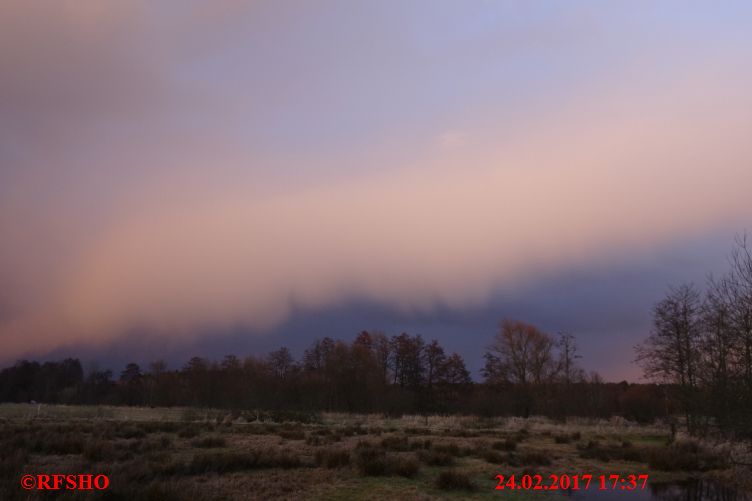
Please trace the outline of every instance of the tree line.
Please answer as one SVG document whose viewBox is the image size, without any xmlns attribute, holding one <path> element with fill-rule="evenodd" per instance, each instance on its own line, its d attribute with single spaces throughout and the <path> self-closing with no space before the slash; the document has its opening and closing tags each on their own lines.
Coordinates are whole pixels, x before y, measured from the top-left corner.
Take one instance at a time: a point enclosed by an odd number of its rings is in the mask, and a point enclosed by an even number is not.
<svg viewBox="0 0 752 501">
<path fill-rule="evenodd" d="M 361 332 L 351 343 L 326 337 L 314 341 L 297 360 L 285 346 L 264 356 L 249 356 L 243 359 L 230 355 L 217 362 L 194 356 L 181 369 L 169 370 L 163 361 L 155 361 L 146 368 L 131 362 L 116 376 L 109 370 L 92 369 L 85 374 L 78 359 L 42 363 L 24 360 L 0 371 L 0 401 L 157 406 L 181 406 L 302 412 L 334 411 L 383 413 L 396 415 L 404 413 L 444 413 L 490 415 L 527 415 L 609 417 L 615 415 L 641 421 L 650 421 L 674 411 L 663 386 L 605 382 L 595 373 L 587 373 L 580 367 L 575 337 L 562 333 L 556 338 L 523 321 L 505 320 L 487 349 L 482 382 L 474 382 L 461 355 L 448 353 L 437 340 L 427 342 L 420 335 L 398 334 L 390 337 L 381 332 Z"/>
<path fill-rule="evenodd" d="M 666 296 L 653 308 L 653 329 L 646 341 L 636 347 L 637 361 L 642 365 L 646 378 L 669 385 L 673 399 L 678 403 L 689 431 L 695 433 L 705 433 L 712 427 L 746 437 L 752 437 L 752 246 L 745 235 L 737 238 L 730 254 L 728 271 L 718 277 L 710 276 L 703 291 L 691 283 L 670 288 Z"/>
</svg>

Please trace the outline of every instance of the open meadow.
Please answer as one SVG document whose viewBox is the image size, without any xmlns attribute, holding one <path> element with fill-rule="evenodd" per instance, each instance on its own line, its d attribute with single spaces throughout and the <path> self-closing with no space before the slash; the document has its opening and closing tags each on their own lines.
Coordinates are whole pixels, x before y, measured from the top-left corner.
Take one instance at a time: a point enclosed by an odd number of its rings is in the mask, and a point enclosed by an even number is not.
<svg viewBox="0 0 752 501">
<path fill-rule="evenodd" d="M 0 447 L 2 451 L 0 500 L 48 498 L 19 488 L 20 475 L 37 473 L 108 474 L 111 483 L 107 491 L 88 493 L 62 491 L 62 497 L 141 500 L 306 499 L 546 499 L 562 495 L 554 492 L 496 490 L 496 475 L 549 474 L 649 474 L 650 487 L 704 477 L 738 489 L 730 499 L 746 499 L 742 493 L 750 488 L 749 470 L 734 465 L 743 454 L 743 448 L 729 444 L 711 444 L 679 437 L 670 444 L 670 429 L 661 425 L 638 425 L 619 418 L 601 421 L 580 419 L 557 423 L 543 418 L 496 418 L 425 416 L 384 417 L 376 415 L 233 412 L 191 409 L 0 404 Z"/>
</svg>

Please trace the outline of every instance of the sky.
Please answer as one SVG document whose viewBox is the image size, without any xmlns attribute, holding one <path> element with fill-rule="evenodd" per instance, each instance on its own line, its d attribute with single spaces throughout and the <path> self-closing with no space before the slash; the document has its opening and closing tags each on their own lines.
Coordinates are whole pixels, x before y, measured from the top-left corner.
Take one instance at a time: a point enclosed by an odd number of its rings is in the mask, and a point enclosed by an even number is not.
<svg viewBox="0 0 752 501">
<path fill-rule="evenodd" d="M 127 2 L 75 0 L 36 2 L 10 0 L 0 5 L 0 362 L 73 355 L 111 365 L 165 358 L 177 368 L 188 356 L 261 353 L 285 343 L 298 353 L 317 337 L 351 338 L 362 329 L 420 334 L 462 354 L 475 372 L 501 318 L 519 318 L 553 333 L 564 330 L 577 336 L 584 366 L 610 380 L 639 379 L 632 348 L 650 332 L 650 308 L 672 282 L 703 282 L 709 272 L 722 272 L 734 235 L 752 228 L 752 94 L 752 6 L 747 2 L 537 2 L 517 1 Z"/>
</svg>

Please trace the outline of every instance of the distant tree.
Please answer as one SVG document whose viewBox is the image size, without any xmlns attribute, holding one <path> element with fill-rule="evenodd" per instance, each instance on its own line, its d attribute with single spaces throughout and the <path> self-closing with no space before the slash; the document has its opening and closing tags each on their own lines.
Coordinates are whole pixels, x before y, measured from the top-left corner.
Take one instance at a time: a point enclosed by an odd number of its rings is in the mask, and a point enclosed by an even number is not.
<svg viewBox="0 0 752 501">
<path fill-rule="evenodd" d="M 231 355 L 226 355 L 222 362 L 220 366 L 221 370 L 229 372 L 238 372 L 241 368 L 241 363 L 237 356 L 229 354 Z"/>
<path fill-rule="evenodd" d="M 746 392 L 745 398 L 752 409 L 752 246 L 749 242 L 746 233 L 736 239 L 730 258 L 731 267 L 727 280 L 731 298 L 730 309 L 732 322 L 739 345 L 739 363 Z"/>
<path fill-rule="evenodd" d="M 303 357 L 303 369 L 307 371 L 319 371 L 323 373 L 327 363 L 327 360 L 333 349 L 335 343 L 334 340 L 329 337 L 315 340 L 311 346 L 305 350 Z"/>
<path fill-rule="evenodd" d="M 552 352 L 554 345 L 552 338 L 534 326 L 519 321 L 509 320 L 504 320 L 499 331 L 485 354 L 486 363 L 483 372 L 487 381 L 494 383 L 505 382 L 525 386 L 529 384 L 540 384 L 548 380 L 556 371 Z"/>
<path fill-rule="evenodd" d="M 470 373 L 467 369 L 463 359 L 458 353 L 452 353 L 450 356 L 445 358 L 439 366 L 438 375 L 438 381 L 442 384 L 466 386 L 472 383 L 472 379 Z"/>
<path fill-rule="evenodd" d="M 387 384 L 389 380 L 390 361 L 392 356 L 391 344 L 388 337 L 382 332 L 375 332 L 371 334 L 373 350 L 373 355 L 375 360 L 376 368 L 379 374 L 380 379 L 383 384 Z"/>
<path fill-rule="evenodd" d="M 101 370 L 96 367 L 92 367 L 89 371 L 84 381 L 84 402 L 94 404 L 109 403 L 111 400 L 111 393 L 114 386 L 112 379 L 112 371 L 108 370 Z"/>
<path fill-rule="evenodd" d="M 679 391 L 679 397 L 683 403 L 688 429 L 693 427 L 695 390 L 698 379 L 698 368 L 701 357 L 700 341 L 701 337 L 700 294 L 694 286 L 685 284 L 670 290 L 666 297 L 655 305 L 653 312 L 653 331 L 644 343 L 636 347 L 638 363 L 642 366 L 645 376 L 652 380 L 676 385 Z"/>
<path fill-rule="evenodd" d="M 119 381 L 123 402 L 129 405 L 137 405 L 143 403 L 144 392 L 143 383 L 143 375 L 139 365 L 133 362 L 127 364 L 125 368 L 121 373 Z"/>
<path fill-rule="evenodd" d="M 443 347 L 439 344 L 437 340 L 434 340 L 427 345 L 423 351 L 423 355 L 425 367 L 426 384 L 430 389 L 440 376 L 442 369 L 445 369 L 446 357 Z"/>
<path fill-rule="evenodd" d="M 401 388 L 417 388 L 422 384 L 424 368 L 423 359 L 424 342 L 420 335 L 413 337 L 403 332 L 400 336 L 395 336 L 391 339 L 392 367 L 394 374 L 394 381 Z"/>
<path fill-rule="evenodd" d="M 129 385 L 130 384 L 139 383 L 143 375 L 141 371 L 140 366 L 136 363 L 131 362 L 127 364 L 125 368 L 121 373 L 119 380 L 121 384 Z"/>
<path fill-rule="evenodd" d="M 577 380 L 585 378 L 583 372 L 578 366 L 576 360 L 582 358 L 577 352 L 576 338 L 572 334 L 560 332 L 556 344 L 559 350 L 559 368 L 561 372 L 561 377 L 564 383 L 568 385 Z"/>
<path fill-rule="evenodd" d="M 284 379 L 288 377 L 295 368 L 295 361 L 287 347 L 282 347 L 270 353 L 267 357 L 267 363 L 274 376 L 280 379 Z"/>
<path fill-rule="evenodd" d="M 196 374 L 204 372 L 208 369 L 209 363 L 206 359 L 199 357 L 192 357 L 184 367 L 183 372 Z"/>
</svg>

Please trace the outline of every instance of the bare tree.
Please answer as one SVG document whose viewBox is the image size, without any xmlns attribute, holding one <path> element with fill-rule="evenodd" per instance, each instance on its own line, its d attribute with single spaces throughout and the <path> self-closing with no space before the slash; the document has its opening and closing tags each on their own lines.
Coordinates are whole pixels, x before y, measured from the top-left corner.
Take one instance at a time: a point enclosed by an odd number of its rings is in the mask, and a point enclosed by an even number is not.
<svg viewBox="0 0 752 501">
<path fill-rule="evenodd" d="M 686 284 L 670 289 L 666 297 L 655 305 L 653 312 L 653 331 L 644 343 L 636 347 L 637 361 L 642 367 L 647 378 L 675 385 L 679 390 L 679 397 L 683 404 L 688 428 L 692 429 L 694 391 L 697 386 L 698 367 L 701 357 L 701 347 L 700 294 L 693 285 Z"/>
<path fill-rule="evenodd" d="M 739 361 L 742 371 L 744 384 L 748 393 L 752 398 L 752 248 L 746 234 L 736 238 L 735 246 L 731 253 L 730 260 L 731 269 L 728 278 L 731 300 L 731 317 L 737 337 L 741 345 L 741 356 Z"/>
<path fill-rule="evenodd" d="M 543 383 L 555 374 L 556 368 L 553 360 L 552 349 L 554 345 L 552 338 L 534 326 L 519 321 L 509 320 L 504 320 L 499 331 L 485 354 L 486 364 L 483 371 L 484 375 L 489 382 L 506 382 L 523 385 Z"/>
<path fill-rule="evenodd" d="M 576 360 L 582 358 L 577 352 L 577 348 L 575 336 L 565 332 L 560 332 L 556 343 L 559 350 L 559 367 L 561 371 L 561 376 L 564 382 L 568 385 L 575 380 L 583 378 L 582 370 L 576 365 Z"/>
<path fill-rule="evenodd" d="M 431 388 L 436 381 L 442 367 L 446 360 L 446 356 L 443 347 L 439 344 L 437 340 L 434 340 L 426 346 L 423 352 L 425 367 L 425 377 L 427 386 Z"/>
</svg>

